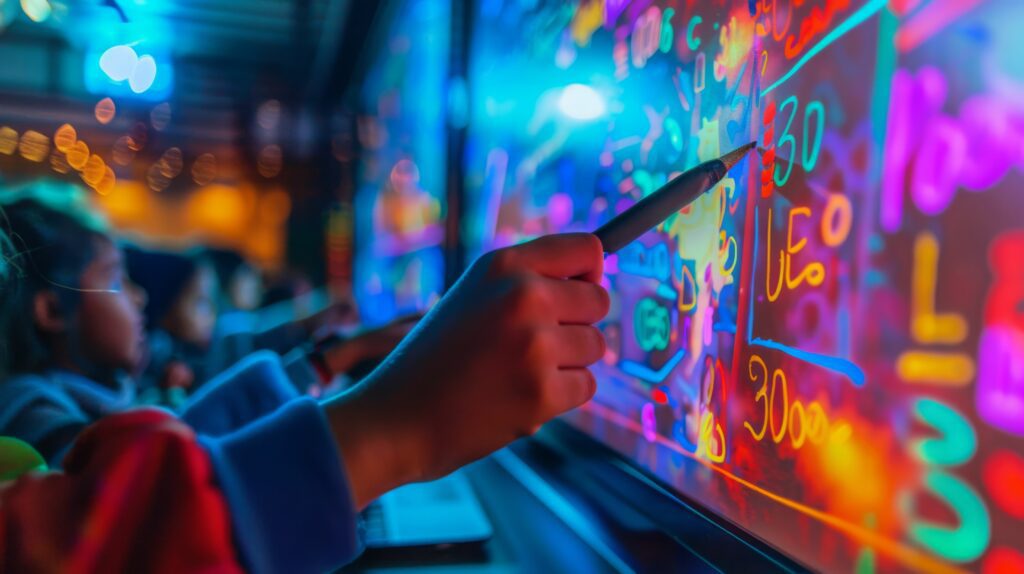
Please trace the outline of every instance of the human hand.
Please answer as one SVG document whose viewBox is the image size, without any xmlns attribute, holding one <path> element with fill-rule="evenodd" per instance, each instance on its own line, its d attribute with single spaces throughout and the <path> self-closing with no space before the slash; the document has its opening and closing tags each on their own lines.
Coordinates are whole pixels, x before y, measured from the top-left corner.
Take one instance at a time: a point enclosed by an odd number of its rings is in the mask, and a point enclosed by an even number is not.
<svg viewBox="0 0 1024 574">
<path fill-rule="evenodd" d="M 195 378 L 193 370 L 185 363 L 181 361 L 175 360 L 169 362 L 163 369 L 158 385 L 160 388 L 165 389 L 179 388 L 186 389 L 193 385 Z"/>
<path fill-rule="evenodd" d="M 603 268 L 602 246 L 594 235 L 578 233 L 543 237 L 528 243 L 495 251 L 480 258 L 378 369 L 351 390 L 324 405 L 347 470 L 356 504 L 361 507 L 387 490 L 408 482 L 439 477 L 538 429 L 544 422 L 589 400 L 596 390 L 595 378 L 586 367 L 602 358 L 605 348 L 602 333 L 591 324 L 603 319 L 609 308 L 609 295 L 599 284 Z"/>
<path fill-rule="evenodd" d="M 350 373 L 355 366 L 367 361 L 379 361 L 391 353 L 422 317 L 422 313 L 402 317 L 379 327 L 367 329 L 346 338 L 339 338 L 325 345 L 320 351 L 327 367 L 334 374 Z"/>
<path fill-rule="evenodd" d="M 341 327 L 356 321 L 357 317 L 355 306 L 350 301 L 338 301 L 331 304 L 322 310 L 298 321 L 298 323 L 308 338 L 313 339 L 319 338 L 322 334 L 336 330 Z"/>
</svg>

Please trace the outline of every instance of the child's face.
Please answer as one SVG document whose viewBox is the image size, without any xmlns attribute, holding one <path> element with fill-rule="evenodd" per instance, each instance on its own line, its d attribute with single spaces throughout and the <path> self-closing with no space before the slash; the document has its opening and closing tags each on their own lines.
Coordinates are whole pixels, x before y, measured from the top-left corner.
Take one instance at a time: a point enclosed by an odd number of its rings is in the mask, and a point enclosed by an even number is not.
<svg viewBox="0 0 1024 574">
<path fill-rule="evenodd" d="M 261 291 L 261 279 L 256 270 L 247 265 L 241 265 L 234 273 L 229 284 L 229 294 L 232 303 L 237 309 L 246 311 L 258 308 Z"/>
<path fill-rule="evenodd" d="M 201 348 L 209 346 L 217 315 L 215 299 L 217 287 L 217 278 L 212 268 L 207 265 L 200 265 L 183 292 L 179 296 L 164 322 L 164 328 L 173 336 L 182 341 Z"/>
<path fill-rule="evenodd" d="M 77 310 L 77 322 L 80 338 L 79 345 L 87 359 L 94 364 L 106 368 L 133 370 L 141 360 L 145 343 L 142 310 L 145 300 L 144 292 L 128 280 L 124 270 L 121 250 L 108 239 L 96 239 L 95 244 L 96 256 L 80 276 L 81 300 Z"/>
</svg>

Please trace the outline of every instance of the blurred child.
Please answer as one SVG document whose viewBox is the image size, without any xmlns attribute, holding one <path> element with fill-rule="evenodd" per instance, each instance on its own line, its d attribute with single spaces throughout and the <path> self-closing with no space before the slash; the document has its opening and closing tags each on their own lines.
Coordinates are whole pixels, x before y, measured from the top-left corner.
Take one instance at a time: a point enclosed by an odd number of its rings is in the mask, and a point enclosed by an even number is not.
<svg viewBox="0 0 1024 574">
<path fill-rule="evenodd" d="M 129 374 L 138 368 L 143 357 L 144 337 L 142 308 L 146 303 L 145 292 L 126 279 L 121 251 L 84 203 L 66 200 L 77 195 L 74 188 L 18 197 L 4 208 L 6 226 L 17 254 L 10 260 L 20 273 L 11 294 L 0 300 L 0 316 L 11 317 L 6 335 L 7 352 L 2 370 L 11 377 L 0 384 L 0 433 L 20 438 L 40 451 L 50 464 L 59 464 L 60 458 L 84 427 L 107 415 L 126 410 L 135 403 L 135 384 Z M 341 344 L 307 353 L 301 349 L 283 363 L 293 384 L 300 390 L 331 377 L 352 360 L 353 347 Z M 195 404 L 232 396 L 218 388 L 197 396 Z M 213 414 L 199 425 L 223 425 L 221 412 L 212 408 Z M 196 411 L 192 403 L 183 412 L 187 420 Z M 265 389 L 258 386 L 252 391 L 260 402 Z M 160 323 L 176 329 L 176 319 Z M 280 389 L 270 389 L 270 394 L 277 397 Z M 191 326 L 180 331 L 191 336 Z"/>
<path fill-rule="evenodd" d="M 144 400 L 177 408 L 183 404 L 187 389 L 194 388 L 256 350 L 270 350 L 286 356 L 288 365 L 305 363 L 306 351 L 304 346 L 318 333 L 330 334 L 345 313 L 344 306 L 331 307 L 315 315 L 269 328 L 259 324 L 259 315 L 237 311 L 224 315 L 218 314 L 219 284 L 213 267 L 205 252 L 176 253 L 144 250 L 134 247 L 126 249 L 127 268 L 130 278 L 147 292 L 148 301 L 144 308 L 148 333 L 150 359 L 143 380 Z M 345 354 L 337 350 L 331 355 L 346 358 L 329 369 L 332 373 L 345 372 L 361 361 L 380 359 L 393 349 L 412 325 L 410 320 L 349 336 L 325 339 L 333 349 L 347 348 Z M 302 386 L 307 374 L 300 369 L 295 379 L 297 385 Z"/>
<path fill-rule="evenodd" d="M 609 295 L 598 285 L 602 272 L 601 242 L 589 234 L 551 236 L 481 257 L 378 370 L 349 392 L 320 405 L 308 398 L 288 398 L 278 357 L 270 352 L 247 360 L 224 375 L 223 384 L 209 384 L 182 421 L 162 411 L 142 410 L 112 415 L 84 431 L 65 461 L 66 473 L 32 474 L 0 487 L 0 571 L 106 572 L 111 571 L 322 572 L 338 569 L 357 554 L 355 513 L 382 493 L 408 482 L 435 479 L 536 429 L 547 420 L 587 401 L 595 392 L 594 376 L 585 368 L 605 354 L 602 336 L 592 324 L 608 313 Z M 202 429 L 193 423 L 219 409 L 218 424 Z M 7 300 L 9 283 L 0 272 L 0 300 Z M 281 389 L 276 397 L 254 390 Z M 23 266 L 23 257 L 10 257 Z"/>
</svg>

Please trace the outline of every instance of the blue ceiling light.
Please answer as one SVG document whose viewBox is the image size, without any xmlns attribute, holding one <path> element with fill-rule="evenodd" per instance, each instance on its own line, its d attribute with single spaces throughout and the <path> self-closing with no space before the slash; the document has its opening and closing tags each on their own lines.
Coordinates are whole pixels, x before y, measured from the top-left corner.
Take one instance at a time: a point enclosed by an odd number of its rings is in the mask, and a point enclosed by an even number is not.
<svg viewBox="0 0 1024 574">
<path fill-rule="evenodd" d="M 140 94 L 148 90 L 153 85 L 157 75 L 157 65 L 155 59 L 149 55 L 145 55 L 139 58 L 129 78 L 129 86 L 133 92 Z"/>
<path fill-rule="evenodd" d="M 150 54 L 138 54 L 137 45 L 118 44 L 97 55 L 94 51 L 85 61 L 85 81 L 87 89 L 96 95 L 136 97 L 151 100 L 165 99 L 170 93 L 173 84 L 172 69 L 169 61 Z"/>
<path fill-rule="evenodd" d="M 564 88 L 558 102 L 560 111 L 569 118 L 582 121 L 588 121 L 596 119 L 606 114 L 606 106 L 603 96 L 590 86 L 579 84 L 570 84 Z"/>
<path fill-rule="evenodd" d="M 108 49 L 100 56 L 99 63 L 100 68 L 112 81 L 119 82 L 129 79 L 139 60 L 138 56 L 132 47 L 124 45 L 118 45 Z"/>
</svg>

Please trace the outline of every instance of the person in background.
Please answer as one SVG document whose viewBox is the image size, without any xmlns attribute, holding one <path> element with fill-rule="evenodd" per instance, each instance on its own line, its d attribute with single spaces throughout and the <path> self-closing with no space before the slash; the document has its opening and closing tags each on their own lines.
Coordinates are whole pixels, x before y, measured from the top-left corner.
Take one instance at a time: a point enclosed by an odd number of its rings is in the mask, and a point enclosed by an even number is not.
<svg viewBox="0 0 1024 574">
<path fill-rule="evenodd" d="M 279 357 L 269 352 L 250 359 L 226 379 L 247 378 L 282 392 L 257 408 L 252 396 L 234 396 L 238 408 L 222 411 L 219 425 L 201 431 L 163 411 L 139 410 L 112 415 L 85 430 L 64 461 L 65 473 L 30 474 L 0 487 L 0 572 L 45 570 L 66 572 L 119 571 L 322 572 L 340 567 L 358 555 L 355 513 L 384 492 L 406 483 L 437 478 L 539 428 L 546 421 L 591 399 L 597 387 L 589 366 L 604 355 L 604 340 L 594 324 L 609 311 L 609 294 L 599 285 L 604 260 L 600 242 L 589 233 L 546 237 L 482 256 L 377 370 L 351 390 L 320 405 L 310 398 L 288 397 Z M 78 279 L 83 299 L 75 315 L 85 314 L 86 298 L 113 296 L 105 305 L 130 309 L 124 290 L 83 291 L 114 283 L 100 269 L 116 273 L 116 265 L 94 265 L 112 255 L 113 244 L 94 234 L 92 247 L 99 252 Z M 29 276 L 24 269 L 14 281 L 0 272 L 0 301 L 15 296 Z M 217 408 L 216 392 L 248 387 L 210 386 L 199 410 Z M 2 330 L 13 328 L 12 317 L 0 314 Z M 139 332 L 127 322 L 126 342 Z"/>
<path fill-rule="evenodd" d="M 41 452 L 50 465 L 59 465 L 63 455 L 86 426 L 106 416 L 130 409 L 135 403 L 135 381 L 129 374 L 136 371 L 144 357 L 145 339 L 141 309 L 146 303 L 146 294 L 125 277 L 122 253 L 97 216 L 89 209 L 76 188 L 39 185 L 35 193 L 11 194 L 14 201 L 2 207 L 4 231 L 12 238 L 15 251 L 9 262 L 20 274 L 9 294 L 0 300 L 0 316 L 11 318 L 5 329 L 6 355 L 2 371 L 9 375 L 0 385 L 0 433 L 21 439 Z M 248 416 L 230 414 L 237 404 L 266 402 L 263 396 L 279 397 L 284 392 L 275 386 L 269 390 L 228 370 L 207 383 L 212 388 L 191 398 L 181 415 L 200 429 Z M 288 375 L 292 394 L 336 375 L 354 363 L 351 345 L 339 344 L 309 352 L 300 349 L 278 362 Z M 237 394 L 252 396 L 240 403 Z M 227 384 L 233 391 L 219 388 Z"/>
<path fill-rule="evenodd" d="M 184 402 L 188 389 L 193 389 L 246 356 L 258 350 L 270 350 L 287 357 L 287 363 L 302 363 L 307 352 L 305 346 L 321 333 L 319 349 L 330 347 L 333 357 L 345 356 L 345 361 L 336 361 L 330 373 L 348 372 L 357 365 L 367 361 L 378 361 L 393 349 L 415 322 L 408 320 L 347 336 L 326 337 L 339 329 L 347 309 L 346 305 L 333 305 L 309 317 L 268 328 L 259 323 L 259 315 L 237 311 L 223 315 L 219 313 L 217 301 L 223 298 L 215 269 L 205 251 L 195 250 L 184 253 L 157 251 L 132 247 L 125 250 L 128 274 L 134 282 L 148 293 L 148 301 L 144 308 L 148 333 L 149 361 L 142 378 L 143 401 L 179 408 Z M 296 382 L 307 379 L 305 373 L 299 372 Z"/>
<path fill-rule="evenodd" d="M 263 291 L 261 273 L 239 253 L 228 249 L 206 248 L 203 255 L 212 265 L 216 273 L 220 290 L 219 307 L 225 312 L 237 311 L 246 312 L 256 310 L 259 306 Z"/>
</svg>

